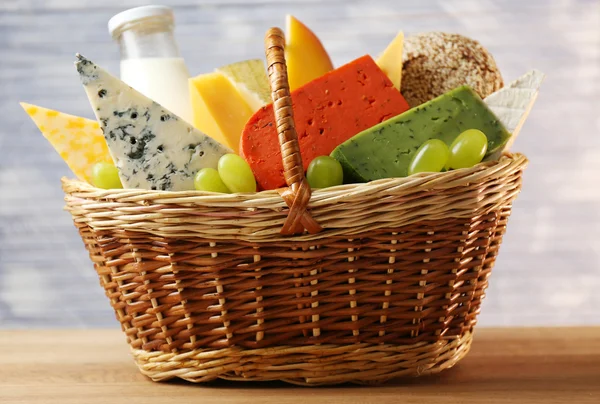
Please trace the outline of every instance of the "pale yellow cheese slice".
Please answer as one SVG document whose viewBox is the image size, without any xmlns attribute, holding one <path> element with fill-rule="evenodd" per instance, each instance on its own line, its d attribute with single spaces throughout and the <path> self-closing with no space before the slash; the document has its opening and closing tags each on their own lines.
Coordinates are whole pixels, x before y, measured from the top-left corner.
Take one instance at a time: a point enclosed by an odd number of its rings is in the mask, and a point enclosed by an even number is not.
<svg viewBox="0 0 600 404">
<path fill-rule="evenodd" d="M 97 121 L 67 114 L 22 102 L 21 105 L 32 119 L 44 136 L 48 140 L 78 178 L 91 183 L 91 170 L 93 165 L 98 162 L 104 162 L 113 164 L 105 139 Z"/>
<path fill-rule="evenodd" d="M 222 74 L 229 79 L 252 110 L 254 112 L 263 106 L 271 102 L 270 88 L 265 66 L 264 61 L 260 59 L 252 59 L 239 62 L 220 67 L 216 71 Z"/>
<path fill-rule="evenodd" d="M 503 88 L 489 95 L 483 100 L 486 104 L 498 118 L 505 128 L 511 133 L 511 137 L 503 148 L 486 159 L 493 160 L 499 158 L 503 152 L 508 152 L 516 139 L 536 100 L 542 83 L 545 77 L 544 73 L 537 70 L 532 70 L 518 78 Z"/>
<path fill-rule="evenodd" d="M 240 138 L 245 125 L 254 112 L 231 82 L 222 73 L 217 72 L 200 75 L 190 79 L 190 95 L 193 112 L 193 125 L 198 129 L 219 142 L 229 147 L 238 153 Z"/>
<path fill-rule="evenodd" d="M 399 32 L 397 35 L 378 58 L 376 63 L 392 82 L 395 88 L 399 90 L 401 89 L 401 83 L 403 64 L 402 60 L 404 36 L 403 32 Z"/>
</svg>

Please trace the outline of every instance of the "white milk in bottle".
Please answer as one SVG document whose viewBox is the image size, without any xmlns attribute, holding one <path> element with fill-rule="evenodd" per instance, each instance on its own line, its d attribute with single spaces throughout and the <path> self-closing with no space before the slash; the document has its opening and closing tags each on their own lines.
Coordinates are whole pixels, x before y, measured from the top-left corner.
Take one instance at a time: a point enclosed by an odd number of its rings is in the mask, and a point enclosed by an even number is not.
<svg viewBox="0 0 600 404">
<path fill-rule="evenodd" d="M 188 85 L 189 73 L 184 61 L 179 52 L 174 36 L 174 17 L 171 9 L 164 6 L 145 6 L 127 10 L 114 16 L 108 23 L 110 33 L 119 44 L 121 52 L 121 79 L 132 87 L 155 101 L 188 122 L 193 121 Z"/>
</svg>

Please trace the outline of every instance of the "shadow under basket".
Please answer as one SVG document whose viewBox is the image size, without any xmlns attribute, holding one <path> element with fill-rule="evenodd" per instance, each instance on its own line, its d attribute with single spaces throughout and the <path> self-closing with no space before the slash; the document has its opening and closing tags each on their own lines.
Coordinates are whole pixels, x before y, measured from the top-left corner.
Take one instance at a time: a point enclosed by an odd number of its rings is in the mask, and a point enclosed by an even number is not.
<svg viewBox="0 0 600 404">
<path fill-rule="evenodd" d="M 80 181 L 63 179 L 67 210 L 71 213 L 141 372 L 156 381 L 179 378 L 194 382 L 207 382 L 218 378 L 249 381 L 280 380 L 296 384 L 379 383 L 397 377 L 433 374 L 453 366 L 468 353 L 476 320 L 513 203 L 520 190 L 522 174 L 528 160 L 521 154 L 505 154 L 497 161 L 481 163 L 472 168 L 340 186 L 312 192 L 306 185 L 300 158 L 285 169 L 289 189 L 245 194 L 213 194 L 194 191 L 172 192 L 130 189 L 102 190 Z M 282 47 L 273 45 L 273 37 L 283 45 L 279 29 L 267 36 L 267 58 L 275 105 L 291 110 Z M 284 161 L 299 157 L 291 113 L 280 134 Z M 278 107 L 276 113 L 278 124 L 285 121 L 285 111 Z M 285 231 L 296 229 L 301 222 L 308 231 Z"/>
</svg>

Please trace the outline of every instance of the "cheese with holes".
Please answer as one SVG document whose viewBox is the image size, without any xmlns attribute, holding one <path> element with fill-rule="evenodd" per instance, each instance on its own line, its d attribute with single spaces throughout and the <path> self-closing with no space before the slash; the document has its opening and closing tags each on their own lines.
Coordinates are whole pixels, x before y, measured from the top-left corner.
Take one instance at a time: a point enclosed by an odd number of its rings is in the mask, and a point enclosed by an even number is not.
<svg viewBox="0 0 600 404">
<path fill-rule="evenodd" d="M 370 56 L 364 56 L 322 76 L 291 92 L 294 117 L 303 163 L 305 171 L 315 157 L 329 154 L 338 145 L 360 132 L 406 111 L 410 107 Z M 282 159 L 272 103 L 255 113 L 245 126 L 240 145 L 240 153 L 250 165 L 260 186 L 264 189 L 273 189 L 285 185 Z"/>
<path fill-rule="evenodd" d="M 190 98 L 192 106 L 194 119 L 193 120 L 194 126 L 211 137 L 232 149 L 237 153 L 241 134 L 246 123 L 251 116 L 253 111 L 231 82 L 221 73 L 213 72 L 189 79 L 190 89 Z"/>
<path fill-rule="evenodd" d="M 112 159 L 102 132 L 97 121 L 67 114 L 22 102 L 21 105 L 34 122 L 45 137 L 68 165 L 77 178 L 91 183 L 92 166 L 98 162 L 112 163 Z"/>
<path fill-rule="evenodd" d="M 494 159 L 500 156 L 502 152 L 508 151 L 514 142 L 520 131 L 537 97 L 541 85 L 545 77 L 543 73 L 536 70 L 532 70 L 512 82 L 507 86 L 489 95 L 484 101 L 511 134 L 511 137 L 504 147 L 492 155 L 489 159 Z"/>
<path fill-rule="evenodd" d="M 270 88 L 264 61 L 260 59 L 253 59 L 230 64 L 215 70 L 225 76 L 234 86 L 240 95 L 246 102 L 252 111 L 254 112 L 263 106 L 271 102 Z"/>
<path fill-rule="evenodd" d="M 392 82 L 397 91 L 401 89 L 401 80 L 403 65 L 403 48 L 404 36 L 403 32 L 399 32 L 393 40 L 379 57 L 376 61 L 377 64 Z"/>
<path fill-rule="evenodd" d="M 193 177 L 201 169 L 207 167 L 216 168 L 219 159 L 222 155 L 233 151 L 202 133 L 180 118 L 160 105 L 130 87 L 81 55 L 77 55 L 76 67 L 81 80 L 100 125 L 124 187 L 129 188 L 175 191 L 194 190 Z"/>
</svg>

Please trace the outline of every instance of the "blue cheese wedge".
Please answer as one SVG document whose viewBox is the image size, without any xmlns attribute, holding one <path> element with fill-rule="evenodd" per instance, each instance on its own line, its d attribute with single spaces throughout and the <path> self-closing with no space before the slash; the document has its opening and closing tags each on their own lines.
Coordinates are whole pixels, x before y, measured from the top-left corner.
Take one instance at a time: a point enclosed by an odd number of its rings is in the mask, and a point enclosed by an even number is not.
<svg viewBox="0 0 600 404">
<path fill-rule="evenodd" d="M 496 159 L 504 152 L 509 151 L 520 131 L 537 97 L 541 85 L 545 77 L 543 73 L 533 69 L 517 79 L 505 87 L 489 95 L 483 100 L 487 105 L 498 118 L 505 128 L 511 133 L 511 137 L 503 148 L 488 158 L 488 160 Z"/>
<path fill-rule="evenodd" d="M 107 142 L 110 153 L 119 171 L 119 176 L 125 188 L 173 191 L 194 190 L 193 178 L 201 168 L 217 168 L 218 158 L 227 153 L 233 153 L 230 149 L 197 130 L 185 121 L 152 100 L 146 97 L 78 53 L 75 64 L 81 80 Z"/>
</svg>

